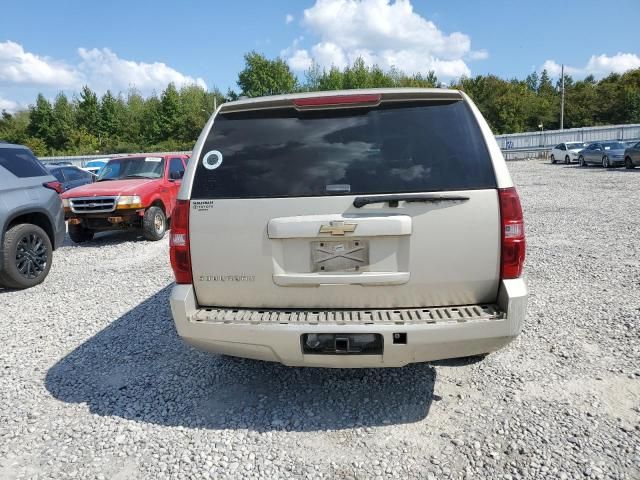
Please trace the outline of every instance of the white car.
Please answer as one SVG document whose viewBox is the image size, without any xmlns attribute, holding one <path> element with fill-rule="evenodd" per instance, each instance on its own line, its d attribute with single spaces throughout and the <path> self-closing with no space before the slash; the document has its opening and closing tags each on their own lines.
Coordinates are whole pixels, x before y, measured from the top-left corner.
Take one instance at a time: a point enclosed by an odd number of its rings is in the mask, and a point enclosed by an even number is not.
<svg viewBox="0 0 640 480">
<path fill-rule="evenodd" d="M 171 225 L 170 255 L 176 281 L 169 299 L 177 331 L 185 341 L 206 351 L 277 362 L 292 366 L 341 367 L 396 367 L 415 362 L 486 354 L 507 345 L 522 331 L 528 291 L 522 275 L 525 255 L 524 223 L 519 198 L 499 147 L 486 121 L 467 95 L 457 90 L 402 88 L 303 93 L 247 99 L 223 104 L 207 123 L 196 144 L 180 190 Z"/>
<path fill-rule="evenodd" d="M 559 162 L 564 162 L 566 165 L 578 161 L 579 152 L 589 144 L 582 142 L 565 142 L 557 145 L 551 150 L 550 159 L 552 164 Z"/>
</svg>

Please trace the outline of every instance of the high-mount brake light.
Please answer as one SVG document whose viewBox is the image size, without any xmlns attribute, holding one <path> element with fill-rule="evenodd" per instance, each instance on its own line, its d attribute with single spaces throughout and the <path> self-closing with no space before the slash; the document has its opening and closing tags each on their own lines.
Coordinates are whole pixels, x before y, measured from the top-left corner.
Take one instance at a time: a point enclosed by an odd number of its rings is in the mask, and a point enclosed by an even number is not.
<svg viewBox="0 0 640 480">
<path fill-rule="evenodd" d="M 499 189 L 499 197 L 501 221 L 501 279 L 514 279 L 519 277 L 523 274 L 526 247 L 523 215 L 519 198 L 516 189 L 512 187 L 511 188 Z"/>
<path fill-rule="evenodd" d="M 177 200 L 176 204 L 173 211 L 171 220 L 170 243 L 170 259 L 175 278 L 177 284 L 191 284 L 193 279 L 192 274 L 190 256 L 189 227 L 189 218 L 190 204 L 189 200 Z"/>
<path fill-rule="evenodd" d="M 297 107 L 327 107 L 341 105 L 347 105 L 370 104 L 374 105 L 380 102 L 381 98 L 381 94 L 356 94 L 352 95 L 344 95 L 322 96 L 293 99 L 293 104 Z"/>
</svg>

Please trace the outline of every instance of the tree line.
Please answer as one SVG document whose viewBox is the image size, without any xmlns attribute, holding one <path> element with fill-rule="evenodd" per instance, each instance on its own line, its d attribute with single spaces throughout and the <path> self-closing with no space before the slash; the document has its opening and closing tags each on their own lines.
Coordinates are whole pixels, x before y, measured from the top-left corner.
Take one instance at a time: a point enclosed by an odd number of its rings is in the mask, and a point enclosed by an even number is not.
<svg viewBox="0 0 640 480">
<path fill-rule="evenodd" d="M 282 58 L 270 59 L 251 51 L 245 57 L 245 65 L 237 78 L 238 91 L 230 90 L 224 93 L 217 89 L 209 91 L 194 85 L 178 88 L 170 83 L 160 94 L 154 93 L 146 97 L 134 89 L 121 93 L 106 92 L 100 97 L 87 86 L 70 98 L 61 91 L 52 102 L 40 94 L 28 109 L 14 113 L 2 112 L 0 120 L 0 139 L 14 143 L 27 144 L 38 156 L 57 155 L 108 154 L 142 151 L 169 151 L 190 150 L 216 105 L 245 96 L 250 97 L 308 91 L 387 87 L 448 87 L 463 90 L 474 100 L 496 134 L 537 130 L 540 123 L 547 129 L 560 128 L 560 79 L 553 83 L 547 71 L 530 73 L 524 80 L 517 79 L 505 80 L 493 75 L 479 75 L 472 78 L 463 78 L 445 85 L 433 73 L 408 75 L 397 69 L 384 70 L 378 66 L 367 66 L 361 58 L 341 70 L 335 67 L 325 70 L 314 64 L 300 80 Z M 612 74 L 598 81 L 592 75 L 578 81 L 565 74 L 565 128 L 612 124 L 640 123 L 640 68 L 621 74 Z"/>
</svg>

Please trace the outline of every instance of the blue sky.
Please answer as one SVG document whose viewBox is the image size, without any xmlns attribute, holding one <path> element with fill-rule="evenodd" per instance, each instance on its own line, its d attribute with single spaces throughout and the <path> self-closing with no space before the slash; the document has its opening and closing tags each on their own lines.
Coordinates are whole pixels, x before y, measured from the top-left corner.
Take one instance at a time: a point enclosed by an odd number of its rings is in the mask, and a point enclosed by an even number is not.
<svg viewBox="0 0 640 480">
<path fill-rule="evenodd" d="M 461 76 L 491 73 L 507 78 L 524 76 L 545 66 L 556 76 L 560 62 L 568 66 L 568 71 L 578 78 L 593 73 L 596 77 L 640 66 L 640 42 L 639 38 L 640 0 L 611 0 L 605 3 L 593 0 L 479 1 L 438 2 L 418 0 L 352 0 L 190 1 L 180 2 L 161 0 L 95 2 L 72 0 L 28 0 L 3 3 L 0 27 L 0 109 L 14 110 L 33 102 L 38 91 L 51 98 L 62 89 L 72 94 L 84 83 L 99 91 L 123 91 L 133 84 L 145 94 L 161 90 L 170 80 L 178 84 L 197 83 L 210 88 L 236 88 L 237 73 L 243 66 L 243 54 L 253 49 L 271 57 L 282 56 L 300 75 L 312 60 L 324 66 L 347 64 L 358 56 L 386 67 L 393 65 L 408 72 L 433 70 L 445 81 Z"/>
</svg>

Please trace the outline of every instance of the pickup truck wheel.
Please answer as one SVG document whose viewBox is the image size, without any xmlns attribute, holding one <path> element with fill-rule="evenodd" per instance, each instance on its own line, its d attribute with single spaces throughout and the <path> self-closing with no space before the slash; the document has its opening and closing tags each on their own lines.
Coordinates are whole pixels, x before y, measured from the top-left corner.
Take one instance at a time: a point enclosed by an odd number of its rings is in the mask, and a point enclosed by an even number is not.
<svg viewBox="0 0 640 480">
<path fill-rule="evenodd" d="M 156 206 L 152 206 L 146 210 L 143 219 L 143 235 L 145 239 L 152 241 L 157 241 L 162 239 L 165 234 L 167 226 L 167 219 L 162 209 Z"/>
<path fill-rule="evenodd" d="M 32 287 L 42 282 L 48 274 L 52 264 L 53 250 L 51 242 L 44 229 L 32 224 L 20 224 L 12 227 L 6 232 L 3 246 L 4 250 L 3 267 L 0 277 L 0 284 L 9 288 L 22 289 Z"/>
<path fill-rule="evenodd" d="M 93 239 L 94 235 L 94 231 L 86 228 L 79 224 L 72 225 L 68 225 L 68 232 L 69 236 L 74 243 L 81 243 L 89 241 Z"/>
</svg>

